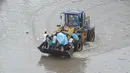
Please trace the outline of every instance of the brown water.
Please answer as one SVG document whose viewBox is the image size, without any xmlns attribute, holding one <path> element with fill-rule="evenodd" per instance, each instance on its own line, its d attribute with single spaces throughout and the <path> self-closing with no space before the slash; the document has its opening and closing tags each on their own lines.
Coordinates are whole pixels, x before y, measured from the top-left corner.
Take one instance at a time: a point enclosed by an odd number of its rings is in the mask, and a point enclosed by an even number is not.
<svg viewBox="0 0 130 73">
<path fill-rule="evenodd" d="M 63 0 L 11 0 L 0 0 L 0 53 L 0 73 L 87 73 L 86 68 L 87 70 L 87 65 L 91 62 L 90 58 L 94 55 L 95 55 L 103 53 L 124 47 L 130 45 L 130 11 L 129 7 L 130 5 L 130 1 L 128 0 L 75 0 L 67 0 L 69 1 Z M 75 53 L 73 57 L 69 59 L 65 59 L 57 58 L 51 56 L 47 56 L 43 54 L 36 48 L 42 41 L 42 35 L 44 31 L 45 30 L 49 31 L 49 33 L 56 29 L 56 25 L 64 22 L 60 20 L 59 13 L 67 9 L 78 9 L 85 10 L 87 14 L 87 15 L 91 16 L 91 24 L 92 26 L 96 26 L 96 38 L 95 42 L 90 43 L 86 43 L 89 45 L 84 45 L 84 48 L 82 52 Z M 26 32 L 30 32 L 27 35 Z M 39 38 L 39 40 L 36 39 Z"/>
</svg>

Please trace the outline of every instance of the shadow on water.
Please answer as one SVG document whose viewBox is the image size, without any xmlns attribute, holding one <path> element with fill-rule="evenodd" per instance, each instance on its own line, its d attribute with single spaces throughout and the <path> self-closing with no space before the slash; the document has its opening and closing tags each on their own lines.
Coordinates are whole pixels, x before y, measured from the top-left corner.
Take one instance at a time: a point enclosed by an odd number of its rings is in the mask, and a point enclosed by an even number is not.
<svg viewBox="0 0 130 73">
<path fill-rule="evenodd" d="M 73 58 L 75 57 L 69 58 L 61 58 L 50 56 L 41 56 L 39 63 L 38 61 L 39 66 L 44 66 L 45 70 L 58 73 L 84 73 L 84 69 L 87 67 L 86 63 L 87 59 L 83 58 Z"/>
</svg>

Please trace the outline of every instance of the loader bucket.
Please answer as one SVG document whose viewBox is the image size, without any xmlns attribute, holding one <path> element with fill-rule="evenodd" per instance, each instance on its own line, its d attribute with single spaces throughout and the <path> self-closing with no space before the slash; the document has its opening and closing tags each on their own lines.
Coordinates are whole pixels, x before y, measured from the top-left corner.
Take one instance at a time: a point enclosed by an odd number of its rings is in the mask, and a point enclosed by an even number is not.
<svg viewBox="0 0 130 73">
<path fill-rule="evenodd" d="M 51 49 L 42 48 L 38 48 L 42 53 L 46 53 L 54 56 L 60 56 L 71 57 L 72 53 L 73 52 L 67 51 L 63 51 Z"/>
</svg>

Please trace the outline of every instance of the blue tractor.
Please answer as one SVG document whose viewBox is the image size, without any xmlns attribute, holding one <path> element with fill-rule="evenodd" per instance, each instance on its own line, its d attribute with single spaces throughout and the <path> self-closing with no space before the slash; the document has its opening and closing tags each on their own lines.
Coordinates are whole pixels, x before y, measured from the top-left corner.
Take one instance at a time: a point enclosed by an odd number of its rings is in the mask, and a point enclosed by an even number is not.
<svg viewBox="0 0 130 73">
<path fill-rule="evenodd" d="M 90 42 L 94 41 L 95 37 L 95 27 L 90 27 L 90 18 L 88 15 L 86 18 L 86 15 L 84 11 L 80 10 L 74 10 L 76 11 L 70 10 L 72 11 L 68 10 L 66 11 L 65 11 L 60 14 L 60 18 L 63 19 L 64 19 L 64 25 L 57 25 L 58 29 L 57 28 L 56 33 L 64 32 L 64 34 L 66 34 L 68 39 L 71 39 L 69 38 L 73 35 L 72 34 L 76 33 L 74 34 L 78 35 L 79 40 L 75 42 L 74 43 L 74 48 L 72 48 L 67 51 L 62 51 L 53 49 L 52 51 L 52 49 L 40 48 L 39 49 L 41 52 L 46 53 L 53 55 L 64 56 L 71 57 L 74 52 L 77 52 L 82 50 L 83 48 L 83 44 L 86 42 Z"/>
</svg>

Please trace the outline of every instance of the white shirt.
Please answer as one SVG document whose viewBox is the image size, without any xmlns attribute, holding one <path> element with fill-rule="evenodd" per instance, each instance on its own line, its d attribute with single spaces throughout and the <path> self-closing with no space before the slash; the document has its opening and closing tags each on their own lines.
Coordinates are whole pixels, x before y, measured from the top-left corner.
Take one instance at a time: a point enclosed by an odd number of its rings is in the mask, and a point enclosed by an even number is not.
<svg viewBox="0 0 130 73">
<path fill-rule="evenodd" d="M 43 43 L 46 39 L 47 34 L 44 34 L 43 37 Z"/>
<path fill-rule="evenodd" d="M 53 40 L 52 43 L 56 43 L 56 36 L 53 36 Z"/>
<path fill-rule="evenodd" d="M 69 40 L 69 43 L 72 43 L 73 41 L 73 39 L 71 37 Z"/>
</svg>

